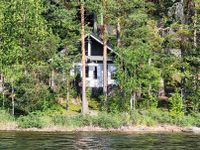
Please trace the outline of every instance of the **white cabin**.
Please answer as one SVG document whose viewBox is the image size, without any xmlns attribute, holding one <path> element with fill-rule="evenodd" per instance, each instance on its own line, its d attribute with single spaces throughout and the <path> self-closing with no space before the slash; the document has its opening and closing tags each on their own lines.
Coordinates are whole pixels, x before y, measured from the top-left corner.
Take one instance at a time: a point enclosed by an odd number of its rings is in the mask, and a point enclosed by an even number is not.
<svg viewBox="0 0 200 150">
<path fill-rule="evenodd" d="M 86 36 L 85 40 L 86 46 L 86 86 L 89 87 L 94 88 L 98 88 L 103 87 L 103 44 L 102 40 L 98 37 L 92 34 L 89 34 L 91 35 Z M 108 79 L 108 85 L 116 85 L 115 75 L 116 67 L 113 62 L 114 54 L 114 52 L 110 46 L 108 44 L 108 56 L 107 63 Z M 80 63 L 75 63 L 74 68 L 76 70 L 72 70 L 70 74 L 74 74 L 74 71 L 79 73 L 81 78 L 82 76 L 82 64 Z"/>
</svg>

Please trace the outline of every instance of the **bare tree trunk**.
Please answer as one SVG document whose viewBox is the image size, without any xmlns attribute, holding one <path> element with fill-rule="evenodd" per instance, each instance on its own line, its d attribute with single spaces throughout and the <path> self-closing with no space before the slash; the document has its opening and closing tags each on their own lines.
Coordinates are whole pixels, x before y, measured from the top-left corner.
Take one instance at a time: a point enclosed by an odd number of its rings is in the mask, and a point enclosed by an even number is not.
<svg viewBox="0 0 200 150">
<path fill-rule="evenodd" d="M 149 97 L 147 103 L 147 108 L 150 108 L 150 103 L 152 94 L 151 96 L 151 93 L 152 85 L 150 84 L 149 83 L 148 92 Z"/>
<path fill-rule="evenodd" d="M 165 96 L 165 86 L 163 77 L 162 76 L 160 80 L 159 91 L 159 96 L 162 96 L 160 97 Z"/>
<path fill-rule="evenodd" d="M 67 82 L 67 89 L 66 102 L 66 110 L 69 110 L 69 106 L 70 92 L 69 93 L 70 86 L 69 88 L 70 84 L 68 78 L 66 82 Z"/>
<path fill-rule="evenodd" d="M 131 95 L 130 100 L 130 111 L 132 114 L 133 106 L 133 95 Z"/>
<path fill-rule="evenodd" d="M 108 92 L 106 91 L 108 90 L 107 83 L 108 85 L 107 76 L 107 16 L 106 12 L 107 8 L 107 0 L 103 0 L 103 91 L 105 99 L 106 107 L 107 111 L 108 109 L 108 101 L 107 96 Z"/>
<path fill-rule="evenodd" d="M 198 20 L 197 22 L 198 16 L 198 11 L 197 10 L 198 6 L 198 2 L 194 1 L 194 14 L 193 27 L 194 25 L 193 40 L 194 48 L 196 49 L 198 45 L 197 42 L 197 28 Z M 197 67 L 196 69 L 196 75 L 195 80 L 196 78 L 195 83 L 195 89 L 197 93 L 198 91 L 198 87 L 199 89 L 198 82 L 198 73 L 199 71 Z M 195 112 L 197 110 L 195 107 Z"/>
<path fill-rule="evenodd" d="M 95 12 L 93 15 L 93 23 L 94 21 L 93 26 L 93 31 L 96 35 L 97 33 L 97 16 Z"/>
<path fill-rule="evenodd" d="M 5 92 L 4 81 L 4 77 L 2 73 L 2 93 L 3 105 L 3 109 L 5 106 Z"/>
<path fill-rule="evenodd" d="M 2 101 L 3 99 L 2 105 L 4 109 L 5 103 L 5 93 L 4 89 L 5 91 L 4 82 L 4 77 L 2 73 L 1 75 L 1 87 L 0 87 L 2 91 L 1 90 L 2 94 Z"/>
<path fill-rule="evenodd" d="M 12 104 L 12 114 L 14 117 L 15 112 L 15 108 L 14 97 L 14 92 L 13 81 L 12 84 L 12 90 L 11 94 Z"/>
<path fill-rule="evenodd" d="M 88 104 L 86 96 L 86 65 L 85 50 L 85 25 L 84 27 L 85 20 L 84 11 L 85 13 L 84 6 L 84 1 L 81 1 L 81 41 L 82 57 L 82 113 L 85 114 L 88 112 Z"/>
<path fill-rule="evenodd" d="M 133 92 L 130 99 L 130 113 L 132 113 L 133 109 L 135 112 L 136 106 L 136 92 Z"/>
<path fill-rule="evenodd" d="M 120 19 L 118 19 L 117 24 L 117 47 L 120 47 L 121 41 L 121 37 L 120 36 L 121 32 Z"/>
<path fill-rule="evenodd" d="M 194 14 L 194 18 L 193 22 L 194 28 L 193 39 L 194 47 L 197 48 L 197 4 L 198 3 L 194 2 L 194 10 L 195 8 Z"/>
<path fill-rule="evenodd" d="M 67 86 L 66 91 L 67 89 L 66 102 L 66 111 L 69 110 L 69 106 L 70 94 L 70 78 L 69 80 L 70 76 L 70 72 L 68 75 L 68 78 L 66 78 L 66 72 L 63 68 L 62 75 L 62 82 L 65 83 L 66 83 L 66 88 Z"/>
<path fill-rule="evenodd" d="M 51 82 L 51 88 L 54 92 L 55 88 L 55 73 L 54 69 L 52 69 Z"/>
<path fill-rule="evenodd" d="M 152 86 L 153 85 L 149 84 L 148 89 L 148 96 L 149 96 L 147 104 L 147 108 L 151 107 L 150 106 L 150 104 L 151 98 L 150 100 L 151 96 L 151 92 Z M 149 68 L 151 65 L 151 58 L 149 58 L 148 62 Z"/>
</svg>

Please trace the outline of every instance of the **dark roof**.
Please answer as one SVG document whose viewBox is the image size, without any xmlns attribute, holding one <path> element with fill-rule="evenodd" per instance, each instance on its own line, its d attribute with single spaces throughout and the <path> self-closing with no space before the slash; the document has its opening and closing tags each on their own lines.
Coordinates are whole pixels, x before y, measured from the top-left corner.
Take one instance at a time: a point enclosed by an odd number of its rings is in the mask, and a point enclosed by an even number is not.
<svg viewBox="0 0 200 150">
<path fill-rule="evenodd" d="M 99 43 L 103 45 L 103 40 L 98 36 L 93 33 L 89 34 L 88 35 L 87 33 L 86 38 L 89 36 Z M 109 41 L 108 42 L 107 46 L 110 51 L 113 51 L 112 46 Z"/>
</svg>

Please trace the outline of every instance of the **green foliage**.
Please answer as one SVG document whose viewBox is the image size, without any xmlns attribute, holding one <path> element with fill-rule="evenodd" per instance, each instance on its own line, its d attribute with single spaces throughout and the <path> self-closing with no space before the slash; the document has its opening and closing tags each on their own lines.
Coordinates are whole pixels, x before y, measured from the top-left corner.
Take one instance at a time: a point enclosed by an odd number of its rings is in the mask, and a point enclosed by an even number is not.
<svg viewBox="0 0 200 150">
<path fill-rule="evenodd" d="M 79 127 L 92 125 L 93 126 L 105 128 L 118 128 L 122 126 L 123 125 L 123 121 L 122 118 L 115 114 L 114 114 L 101 113 L 96 116 L 85 116 L 81 115 L 75 116 L 57 116 L 53 117 L 53 121 L 54 125 L 59 125 L 67 127 Z"/>
<path fill-rule="evenodd" d="M 195 113 L 191 115 L 194 119 L 194 126 L 200 127 L 200 113 Z"/>
<path fill-rule="evenodd" d="M 72 82 L 75 78 L 70 76 L 70 71 L 76 61 L 80 61 L 80 12 L 79 1 L 49 0 L 2 0 L 0 6 L 0 74 L 4 79 L 4 83 L 0 83 L 0 89 L 5 88 L 0 92 L 1 104 L 4 96 L 4 109 L 10 109 L 14 106 L 16 115 L 28 115 L 19 117 L 17 121 L 20 127 L 25 128 L 35 127 L 39 128 L 46 126 L 45 121 L 52 122 L 56 125 L 69 126 L 75 127 L 89 125 L 99 126 L 105 128 L 117 128 L 123 125 L 134 124 L 142 124 L 150 126 L 160 123 L 174 124 L 184 126 L 194 125 L 199 127 L 200 93 L 199 87 L 200 85 L 199 74 L 200 58 L 199 60 L 200 50 L 199 42 L 200 21 L 199 12 L 200 8 L 199 1 L 197 0 L 184 3 L 184 20 L 182 23 L 173 15 L 169 16 L 169 11 L 176 1 L 152 0 L 109 0 L 106 7 L 104 9 L 101 0 L 85 0 L 86 14 L 85 20 L 86 32 L 91 32 L 92 22 L 92 15 L 96 13 L 99 27 L 103 15 L 106 14 L 109 27 L 120 25 L 120 43 L 118 46 L 115 34 L 108 35 L 109 41 L 111 40 L 116 53 L 115 62 L 117 67 L 116 78 L 118 84 L 116 88 L 109 92 L 108 98 L 109 102 L 109 113 L 101 113 L 97 116 L 65 116 L 65 108 L 55 102 L 55 98 L 65 99 L 70 92 L 69 98 L 73 97 L 77 97 L 81 95 Z M 158 96 L 163 89 L 166 96 L 172 95 L 169 99 L 171 105 L 170 109 L 170 113 L 163 111 L 157 110 Z M 90 109 L 98 110 L 99 106 L 105 111 L 104 95 L 100 95 L 102 100 L 100 105 L 98 101 L 90 100 L 89 103 Z M 69 113 L 79 113 L 81 109 L 80 104 L 75 104 L 69 101 Z M 0 120 L 5 121 L 14 119 L 5 110 L 0 110 Z M 136 99 L 133 105 L 134 109 L 131 115 L 123 112 L 130 112 L 130 100 L 135 95 Z M 182 98 L 176 89 L 182 89 L 185 105 L 186 115 L 184 115 Z M 91 97 L 91 89 L 87 88 L 87 97 Z M 160 87 L 160 81 L 161 77 L 164 81 L 164 87 Z M 39 110 L 44 113 L 31 113 Z M 10 102 L 12 97 L 14 100 L 14 105 Z M 52 70 L 55 72 L 53 79 Z M 195 46 L 195 35 L 197 40 Z M 176 50 L 179 54 L 175 54 Z M 52 86 L 54 80 L 54 88 Z"/>
<path fill-rule="evenodd" d="M 53 117 L 52 121 L 54 125 L 64 126 L 69 127 L 77 127 L 82 126 L 83 123 L 82 120 L 81 116 L 75 116 L 71 117 L 67 116 L 62 115 L 64 116 L 57 116 Z"/>
<path fill-rule="evenodd" d="M 104 128 L 118 128 L 123 125 L 123 123 L 121 119 L 123 118 L 119 117 L 118 116 L 118 115 L 104 113 L 100 113 L 96 118 L 95 116 L 92 123 L 94 126 L 98 126 Z"/>
<path fill-rule="evenodd" d="M 0 122 L 5 122 L 14 121 L 15 120 L 14 117 L 9 114 L 6 110 L 2 109 L 0 109 Z"/>
<path fill-rule="evenodd" d="M 17 119 L 17 123 L 20 128 L 41 128 L 43 127 L 43 123 L 44 123 L 42 119 L 41 120 L 41 115 L 38 113 L 31 113 L 26 116 L 21 116 Z"/>
<path fill-rule="evenodd" d="M 150 116 L 146 114 L 142 114 L 137 111 L 134 111 L 131 115 L 131 121 L 133 125 L 142 125 L 153 126 L 157 124 L 157 120 L 155 120 Z"/>
<path fill-rule="evenodd" d="M 46 85 L 42 83 L 38 83 L 37 80 L 32 79 L 30 76 L 26 76 L 24 77 L 19 79 L 16 84 L 16 96 L 15 100 L 16 104 L 16 109 L 26 114 L 33 111 L 40 110 L 45 110 L 49 108 L 55 103 L 54 100 L 54 95 L 49 91 L 47 86 Z"/>
<path fill-rule="evenodd" d="M 172 95 L 169 100 L 171 104 L 170 112 L 173 117 L 178 118 L 182 117 L 184 115 L 183 108 L 183 102 L 181 96 L 177 90 L 176 93 L 172 94 Z"/>
<path fill-rule="evenodd" d="M 115 128 L 119 128 L 123 126 L 137 125 L 154 126 L 158 124 L 164 124 L 181 126 L 186 127 L 191 126 L 195 126 L 199 127 L 200 125 L 199 123 L 200 117 L 199 113 L 195 113 L 191 115 L 183 116 L 180 118 L 174 118 L 169 112 L 156 109 L 150 109 L 152 110 L 140 111 L 133 111 L 131 115 L 127 113 L 114 113 L 116 114 L 102 112 L 97 115 L 93 116 L 87 115 L 72 115 L 74 116 L 67 115 L 60 113 L 53 113 L 54 111 L 39 112 L 31 113 L 26 116 L 20 116 L 17 120 L 18 127 L 23 128 L 39 128 L 56 126 L 66 128 L 72 128 L 74 129 L 80 127 L 89 126 L 100 127 L 108 129 Z M 4 113 L 1 118 L 4 118 L 4 121 L 13 121 L 13 118 L 9 115 Z M 11 117 L 6 117 L 6 116 L 10 116 Z"/>
</svg>

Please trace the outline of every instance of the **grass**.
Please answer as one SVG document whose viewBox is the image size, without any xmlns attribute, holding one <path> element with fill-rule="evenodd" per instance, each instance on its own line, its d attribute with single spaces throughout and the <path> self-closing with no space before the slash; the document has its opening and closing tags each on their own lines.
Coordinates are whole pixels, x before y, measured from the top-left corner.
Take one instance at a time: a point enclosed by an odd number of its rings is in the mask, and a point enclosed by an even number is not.
<svg viewBox="0 0 200 150">
<path fill-rule="evenodd" d="M 183 127 L 192 126 L 200 127 L 200 113 L 196 113 L 181 117 L 175 117 L 171 115 L 168 111 L 164 111 L 156 109 L 150 110 L 142 110 L 133 112 L 131 115 L 128 113 L 118 113 L 112 114 L 114 113 L 99 112 L 94 115 L 89 115 L 73 114 L 69 115 L 68 113 L 64 113 L 62 109 L 56 106 L 55 110 L 50 109 L 44 112 L 33 112 L 26 116 L 21 116 L 17 118 L 12 117 L 8 112 L 4 110 L 0 110 L 0 123 L 1 129 L 14 128 L 18 126 L 20 128 L 37 128 L 54 127 L 59 126 L 57 127 L 70 128 L 75 128 L 87 126 L 92 126 L 104 128 L 108 129 L 109 128 L 119 128 L 123 126 L 134 126 L 138 125 L 153 126 L 160 124 L 165 124 L 181 126 Z"/>
<path fill-rule="evenodd" d="M 15 118 L 9 114 L 6 110 L 0 109 L 0 128 L 3 130 L 10 129 L 14 129 L 18 126 L 17 125 L 15 121 Z"/>
<path fill-rule="evenodd" d="M 105 128 L 117 128 L 121 126 L 122 126 L 122 118 L 120 118 L 115 115 L 113 115 L 105 113 L 100 113 L 96 116 L 83 115 L 71 116 L 55 116 L 52 120 L 54 124 L 54 125 L 58 125 L 68 127 L 76 127 L 91 126 L 89 125 Z"/>
<path fill-rule="evenodd" d="M 58 126 L 68 128 L 75 128 L 87 126 L 92 126 L 104 128 L 108 129 L 109 128 L 119 128 L 123 126 L 134 126 L 138 125 L 153 126 L 160 124 L 164 124 L 175 125 L 184 127 L 191 126 L 195 126 L 199 127 L 200 125 L 200 114 L 196 114 L 192 115 L 184 116 L 181 118 L 175 118 L 171 116 L 169 112 L 159 111 L 161 110 L 151 110 L 147 111 L 140 111 L 142 112 L 137 111 L 133 112 L 131 116 L 127 113 L 111 114 L 112 113 L 99 112 L 98 115 L 75 115 L 57 114 L 53 116 L 44 115 L 32 114 L 18 118 L 18 123 L 19 127 L 26 128 L 34 127 L 39 128 L 50 126 Z"/>
</svg>

